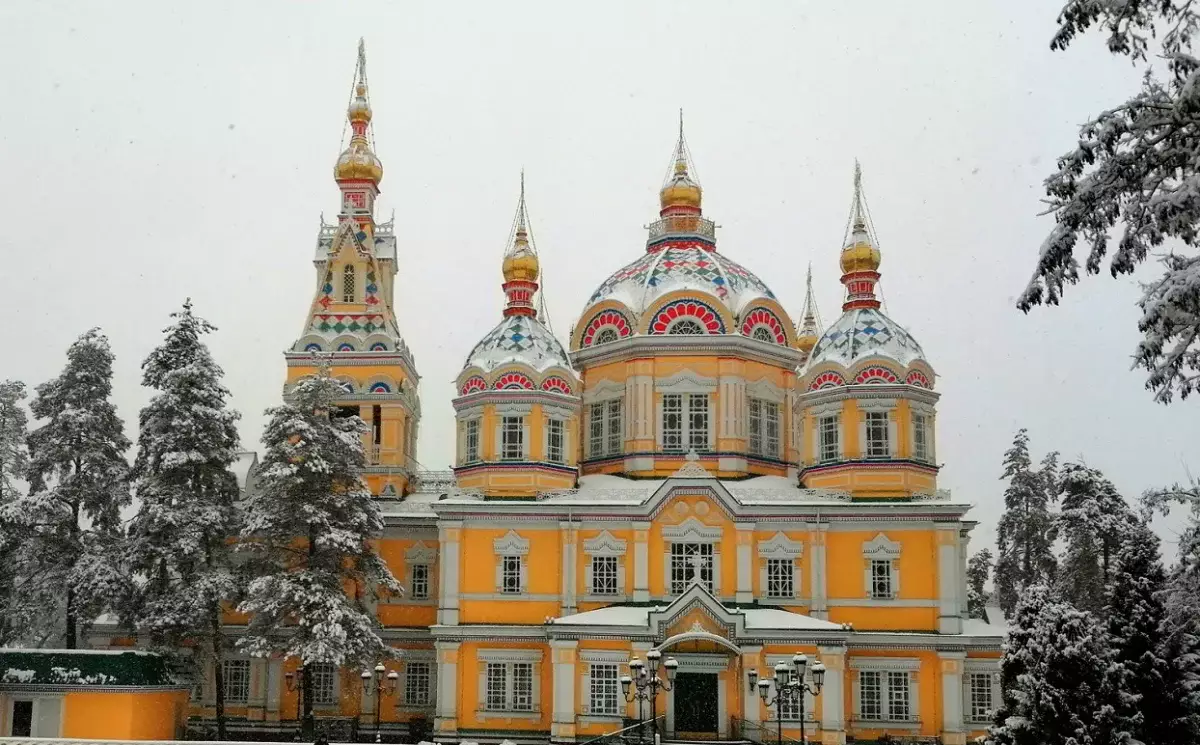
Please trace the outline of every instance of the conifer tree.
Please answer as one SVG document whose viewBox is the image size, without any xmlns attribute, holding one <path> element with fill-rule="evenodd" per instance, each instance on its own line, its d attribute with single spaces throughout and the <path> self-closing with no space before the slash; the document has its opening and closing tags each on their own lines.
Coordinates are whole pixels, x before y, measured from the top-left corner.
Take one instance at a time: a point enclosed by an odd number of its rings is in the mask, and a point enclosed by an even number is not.
<svg viewBox="0 0 1200 745">
<path fill-rule="evenodd" d="M 982 619 L 986 617 L 985 608 L 989 599 L 985 587 L 991 573 L 993 556 L 989 549 L 985 548 L 972 555 L 968 562 L 967 570 L 968 588 L 968 614 L 970 618 Z"/>
<path fill-rule="evenodd" d="M 1004 469 L 1002 478 L 1010 481 L 1004 493 L 1005 510 L 998 524 L 998 554 L 995 568 L 994 581 L 997 601 L 1006 614 L 1011 615 L 1022 590 L 1034 584 L 1047 582 L 1054 576 L 1055 560 L 1049 535 L 1052 522 L 1050 510 L 1055 498 L 1056 453 L 1051 453 L 1044 458 L 1040 469 L 1034 469 L 1030 455 L 1027 431 L 1021 428 L 1003 459 Z"/>
<path fill-rule="evenodd" d="M 223 374 L 201 337 L 216 329 L 194 314 L 189 300 L 166 331 L 164 341 L 143 363 L 143 385 L 158 391 L 140 413 L 139 447 L 134 466 L 134 492 L 140 506 L 129 528 L 127 556 L 131 569 L 144 579 L 134 607 L 125 609 L 133 624 L 154 646 L 170 653 L 191 648 L 199 675 L 209 665 L 214 671 L 217 739 L 226 739 L 225 700 L 222 660 L 227 642 L 222 623 L 223 603 L 237 604 L 241 583 L 233 563 L 231 539 L 240 531 L 237 508 L 239 488 L 231 467 L 238 450 L 237 413 L 228 408 L 229 391 L 220 383 Z"/>
<path fill-rule="evenodd" d="M 369 665 L 392 652 L 379 635 L 379 624 L 365 602 L 381 589 L 391 593 L 402 592 L 398 582 L 371 545 L 383 532 L 383 519 L 360 474 L 366 461 L 362 439 L 368 428 L 357 415 L 341 416 L 334 402 L 344 394 L 323 366 L 316 375 L 300 380 L 289 393 L 284 405 L 268 410 L 270 419 L 263 436 L 265 453 L 258 476 L 258 488 L 246 500 L 242 547 L 250 557 L 254 576 L 238 609 L 250 615 L 248 630 L 238 645 L 255 655 L 279 654 L 298 657 L 305 666 L 315 663 Z M 305 731 L 311 733 L 311 679 L 304 675 Z"/>
<path fill-rule="evenodd" d="M 1047 586 L 1039 584 L 1024 589 L 1014 611 L 1001 665 L 1003 700 L 986 740 L 991 745 L 1120 745 L 1130 742 L 1127 721 L 1117 712 L 1120 702 L 1119 677 L 1114 675 L 1110 661 L 1111 654 L 1104 626 L 1091 614 L 1053 599 Z"/>
<path fill-rule="evenodd" d="M 29 434 L 29 491 L 11 507 L 23 536 L 18 566 L 24 585 L 17 602 L 25 612 L 36 612 L 44 619 L 48 609 L 62 608 L 64 645 L 75 649 L 81 632 L 102 612 L 118 605 L 129 591 L 128 574 L 120 564 L 122 533 L 120 510 L 129 503 L 128 466 L 124 454 L 131 444 L 123 432 L 123 425 L 111 400 L 113 355 L 106 337 L 97 329 L 90 330 L 73 343 L 67 352 L 68 361 L 60 376 L 38 386 L 30 408 L 37 419 L 47 421 Z"/>
<path fill-rule="evenodd" d="M 21 533 L 14 521 L 15 516 L 10 510 L 20 493 L 16 482 L 24 477 L 28 463 L 28 455 L 25 443 L 26 438 L 27 416 L 20 403 L 25 397 L 24 383 L 10 380 L 0 383 L 0 646 L 18 642 L 27 625 L 17 614 L 17 608 L 12 601 L 17 597 L 19 578 L 16 565 Z"/>
<path fill-rule="evenodd" d="M 1067 544 L 1058 568 L 1057 588 L 1059 597 L 1073 603 L 1078 608 L 1095 612 L 1103 605 L 1106 588 L 1111 578 L 1115 558 L 1134 520 L 1127 504 L 1110 481 L 1097 470 L 1075 462 L 1063 466 L 1059 483 L 1061 498 L 1061 513 L 1055 517 L 1050 534 L 1053 539 L 1063 538 Z"/>
</svg>

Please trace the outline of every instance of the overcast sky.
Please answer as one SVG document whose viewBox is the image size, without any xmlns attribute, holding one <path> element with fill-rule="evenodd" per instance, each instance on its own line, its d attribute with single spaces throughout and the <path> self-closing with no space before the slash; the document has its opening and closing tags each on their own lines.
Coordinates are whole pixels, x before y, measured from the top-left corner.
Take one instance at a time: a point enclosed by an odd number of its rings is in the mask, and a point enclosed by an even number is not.
<svg viewBox="0 0 1200 745">
<path fill-rule="evenodd" d="M 71 340 L 95 324 L 109 334 L 117 357 L 115 397 L 133 438 L 138 409 L 148 400 L 138 368 L 185 297 L 221 330 L 209 340 L 240 411 L 243 446 L 259 450 L 264 408 L 278 403 L 285 372 L 282 354 L 303 328 L 314 285 L 312 258 L 319 215 L 335 216 L 339 198 L 332 176 L 359 37 L 366 36 L 377 151 L 385 166 L 379 216 L 395 214 L 400 244 L 396 302 L 401 330 L 416 357 L 424 410 L 418 457 L 429 468 L 446 468 L 453 457 L 451 385 L 472 345 L 500 318 L 500 263 L 523 168 L 553 328 L 564 341 L 595 286 L 641 253 L 674 142 L 679 107 L 722 252 L 762 276 L 793 315 L 799 315 L 809 261 L 826 324 L 841 312 L 837 259 L 850 204 L 853 160 L 858 157 L 882 250 L 886 311 L 919 339 L 938 374 L 940 484 L 975 504 L 982 531 L 973 546 L 990 543 L 1001 507 L 1000 456 L 1019 427 L 1029 428 L 1037 457 L 1050 448 L 1104 470 L 1128 496 L 1200 472 L 1200 401 L 1155 405 L 1129 360 L 1138 338 L 1137 279 L 1097 277 L 1067 292 L 1067 305 L 1023 315 L 1013 307 L 1052 218 L 1040 216 L 1041 181 L 1074 140 L 1077 125 L 1137 87 L 1138 74 L 1089 36 L 1067 53 L 1049 52 L 1056 2 L 844 2 L 350 3 L 3 3 L 0 7 L 0 195 L 9 226 L 0 240 L 7 279 L 2 307 L 10 329 L 0 373 L 35 385 L 58 373 Z"/>
</svg>

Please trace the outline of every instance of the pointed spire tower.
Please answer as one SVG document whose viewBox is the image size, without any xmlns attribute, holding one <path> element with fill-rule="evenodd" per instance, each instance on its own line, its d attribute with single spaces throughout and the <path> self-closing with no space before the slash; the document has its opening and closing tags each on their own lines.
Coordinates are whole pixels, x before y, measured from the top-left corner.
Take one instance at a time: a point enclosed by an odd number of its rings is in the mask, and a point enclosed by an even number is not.
<svg viewBox="0 0 1200 745">
<path fill-rule="evenodd" d="M 525 194 L 524 174 L 522 170 L 520 185 L 520 197 L 514 221 L 515 225 L 510 244 L 506 251 L 502 267 L 504 282 L 502 286 L 507 299 L 504 313 L 505 317 L 520 315 L 536 317 L 537 311 L 534 302 L 534 296 L 538 289 L 538 280 L 540 272 L 539 261 L 534 247 L 530 239 Z"/>
<path fill-rule="evenodd" d="M 875 293 L 875 287 L 881 277 L 878 271 L 881 261 L 881 254 L 873 237 L 874 231 L 868 219 L 869 213 L 865 204 L 865 196 L 862 186 L 862 171 L 861 166 L 856 159 L 854 174 L 854 192 L 850 227 L 840 257 L 842 273 L 841 281 L 846 288 L 843 312 L 858 308 L 880 308 L 880 303 Z"/>
<path fill-rule="evenodd" d="M 351 131 L 351 137 L 348 146 L 340 153 L 334 168 L 335 179 L 342 193 L 342 211 L 338 221 L 355 220 L 366 230 L 374 226 L 374 206 L 383 174 L 382 164 L 373 151 L 370 130 L 373 113 L 370 105 L 366 67 L 365 42 L 360 38 L 352 95 L 347 111 L 347 118 Z"/>
<path fill-rule="evenodd" d="M 806 287 L 806 294 L 802 314 L 802 321 L 797 330 L 795 347 L 802 352 L 806 362 L 812 350 L 816 345 L 822 330 L 822 324 L 815 300 L 812 282 L 812 270 L 810 262 L 807 270 Z"/>
<path fill-rule="evenodd" d="M 665 218 L 673 216 L 686 216 L 697 217 L 701 216 L 702 189 L 691 173 L 694 169 L 684 136 L 683 113 L 680 109 L 679 132 L 676 148 L 674 152 L 672 169 L 660 192 L 660 217 Z"/>
</svg>

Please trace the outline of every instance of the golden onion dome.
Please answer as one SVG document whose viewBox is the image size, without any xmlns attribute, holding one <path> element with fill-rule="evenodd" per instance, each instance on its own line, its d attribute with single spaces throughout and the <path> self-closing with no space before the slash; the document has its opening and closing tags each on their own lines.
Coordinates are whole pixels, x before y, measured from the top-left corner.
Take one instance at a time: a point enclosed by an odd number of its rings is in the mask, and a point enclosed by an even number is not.
<svg viewBox="0 0 1200 745">
<path fill-rule="evenodd" d="M 358 122 L 367 123 L 371 121 L 372 115 L 372 111 L 366 97 L 366 86 L 360 82 L 356 87 L 356 94 L 349 107 L 347 113 L 348 120 L 353 123 Z"/>
<path fill-rule="evenodd" d="M 662 209 L 681 206 L 699 209 L 701 205 L 702 193 L 701 187 L 688 175 L 686 160 L 678 159 L 675 164 L 673 176 L 660 192 L 660 205 Z"/>
<path fill-rule="evenodd" d="M 851 238 L 841 252 L 840 263 L 843 274 L 866 271 L 877 272 L 881 262 L 881 253 L 872 243 L 863 223 L 856 222 Z"/>
<path fill-rule="evenodd" d="M 816 345 L 819 337 L 815 329 L 811 328 L 806 328 L 799 331 L 796 338 L 795 347 L 807 355 L 809 354 Z"/>
<path fill-rule="evenodd" d="M 381 162 L 371 150 L 365 136 L 355 135 L 347 148 L 339 156 L 334 168 L 335 178 L 339 180 L 362 179 L 373 181 L 377 185 L 381 182 L 383 175 L 383 168 Z"/>
<path fill-rule="evenodd" d="M 518 230 L 512 250 L 507 253 L 502 265 L 503 276 L 506 282 L 521 281 L 535 282 L 539 275 L 539 260 L 528 244 L 527 233 L 523 230 Z"/>
</svg>

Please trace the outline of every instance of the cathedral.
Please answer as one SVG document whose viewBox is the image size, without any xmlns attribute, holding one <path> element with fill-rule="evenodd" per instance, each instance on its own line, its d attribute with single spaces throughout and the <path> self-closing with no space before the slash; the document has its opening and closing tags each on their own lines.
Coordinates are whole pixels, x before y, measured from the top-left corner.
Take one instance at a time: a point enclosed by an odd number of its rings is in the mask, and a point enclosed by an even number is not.
<svg viewBox="0 0 1200 745">
<path fill-rule="evenodd" d="M 302 333 L 285 355 L 287 387 L 317 370 L 317 356 L 328 360 L 348 407 L 368 424 L 366 480 L 387 520 L 379 550 L 408 592 L 375 604 L 383 636 L 398 652 L 372 687 L 359 680 L 368 672 L 310 666 L 317 720 L 378 722 L 387 740 L 582 743 L 648 719 L 666 740 L 818 741 L 830 745 L 889 737 L 960 745 L 983 732 L 999 700 L 998 675 L 1004 620 L 968 618 L 966 573 L 971 505 L 938 488 L 936 374 L 915 337 L 883 312 L 877 291 L 882 257 L 856 172 L 847 235 L 838 257 L 845 297 L 840 317 L 823 329 L 811 290 L 795 318 L 760 277 L 720 249 L 681 129 L 643 250 L 603 279 L 583 304 L 569 338 L 559 340 L 539 315 L 539 265 L 522 189 L 506 253 L 497 262 L 501 280 L 493 328 L 463 354 L 452 405 L 457 442 L 453 472 L 421 473 L 414 466 L 422 410 L 416 366 L 392 302 L 395 278 L 405 267 L 393 226 L 374 217 L 384 170 L 375 148 L 362 52 L 347 116 L 352 136 L 333 167 L 342 205 L 336 223 L 321 226 L 316 239 L 314 293 Z M 232 731 L 260 738 L 295 730 L 297 660 L 234 657 L 224 661 Z M 213 717 L 212 674 L 193 691 L 190 714 L 200 720 Z M 809 684 L 798 696 L 780 696 L 773 683 L 779 674 Z M 652 699 L 636 696 L 651 675 L 661 680 Z"/>
</svg>

